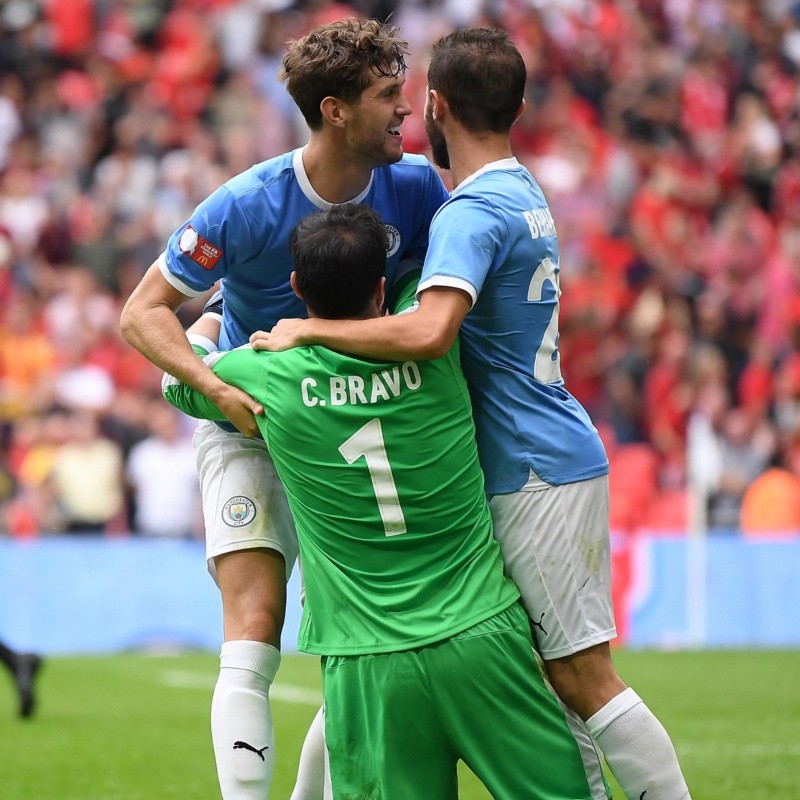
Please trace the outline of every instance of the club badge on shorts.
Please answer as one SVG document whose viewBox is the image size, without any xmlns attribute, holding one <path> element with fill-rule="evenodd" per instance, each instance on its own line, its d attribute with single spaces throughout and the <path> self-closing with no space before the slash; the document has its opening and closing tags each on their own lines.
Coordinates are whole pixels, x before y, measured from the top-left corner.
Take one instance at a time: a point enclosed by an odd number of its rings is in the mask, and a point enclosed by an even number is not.
<svg viewBox="0 0 800 800">
<path fill-rule="evenodd" d="M 222 518 L 225 524 L 232 527 L 241 527 L 250 523 L 256 517 L 256 510 L 253 502 L 248 498 L 244 496 L 235 496 L 228 500 L 225 504 L 222 511 Z"/>
</svg>

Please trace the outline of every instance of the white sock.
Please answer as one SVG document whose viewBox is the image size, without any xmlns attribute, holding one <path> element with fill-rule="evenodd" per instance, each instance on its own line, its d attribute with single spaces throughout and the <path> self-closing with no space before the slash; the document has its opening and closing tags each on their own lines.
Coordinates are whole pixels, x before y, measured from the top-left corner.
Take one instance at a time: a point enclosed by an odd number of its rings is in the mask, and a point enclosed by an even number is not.
<svg viewBox="0 0 800 800">
<path fill-rule="evenodd" d="M 211 728 L 219 781 L 223 800 L 267 800 L 275 764 L 273 723 L 270 710 L 268 693 L 280 663 L 280 651 L 271 645 L 253 641 L 229 641 L 222 644 L 220 659 L 220 669 L 211 704 Z"/>
<path fill-rule="evenodd" d="M 608 766 L 629 800 L 688 800 L 690 796 L 671 741 L 663 726 L 631 688 L 627 688 L 586 721 L 586 727 L 605 756 Z"/>
<path fill-rule="evenodd" d="M 304 741 L 300 756 L 296 783 L 290 800 L 323 800 L 326 775 L 326 768 L 323 707 L 321 707 L 312 721 Z"/>
</svg>

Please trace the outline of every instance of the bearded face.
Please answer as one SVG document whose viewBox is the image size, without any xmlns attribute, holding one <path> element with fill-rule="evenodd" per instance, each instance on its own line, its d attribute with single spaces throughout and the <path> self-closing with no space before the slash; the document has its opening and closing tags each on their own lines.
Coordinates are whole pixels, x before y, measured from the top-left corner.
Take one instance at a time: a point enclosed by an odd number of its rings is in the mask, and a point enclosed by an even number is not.
<svg viewBox="0 0 800 800">
<path fill-rule="evenodd" d="M 425 110 L 425 124 L 426 134 L 430 144 L 434 163 L 439 167 L 443 169 L 450 169 L 450 158 L 446 142 L 443 134 L 433 117 L 433 112 L 432 105 L 430 101 L 430 95 L 427 96 Z"/>
</svg>

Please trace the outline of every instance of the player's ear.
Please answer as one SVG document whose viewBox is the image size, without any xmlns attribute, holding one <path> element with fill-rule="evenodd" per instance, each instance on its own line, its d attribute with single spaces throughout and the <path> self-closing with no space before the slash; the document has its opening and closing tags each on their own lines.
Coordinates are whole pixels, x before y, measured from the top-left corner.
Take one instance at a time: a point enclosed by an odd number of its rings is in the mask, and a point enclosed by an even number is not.
<svg viewBox="0 0 800 800">
<path fill-rule="evenodd" d="M 378 310 L 382 309 L 385 298 L 386 282 L 386 277 L 381 277 L 381 278 L 376 286 L 374 297 L 375 305 Z"/>
<path fill-rule="evenodd" d="M 296 271 L 292 271 L 290 277 L 290 285 L 292 289 L 296 295 L 300 300 L 304 300 L 303 299 L 302 295 L 298 288 L 297 284 Z"/>
<path fill-rule="evenodd" d="M 516 123 L 520 118 L 524 112 L 526 108 L 527 104 L 525 99 L 523 99 L 520 105 L 513 121 L 512 125 Z"/>
<path fill-rule="evenodd" d="M 327 96 L 322 101 L 320 105 L 320 109 L 323 119 L 323 121 L 336 128 L 343 128 L 349 116 L 349 109 L 348 104 L 338 98 L 331 96 Z"/>
<path fill-rule="evenodd" d="M 427 100 L 426 101 L 431 110 L 431 114 L 434 121 L 441 122 L 442 118 L 448 107 L 447 102 L 441 93 L 437 90 L 428 88 Z"/>
</svg>

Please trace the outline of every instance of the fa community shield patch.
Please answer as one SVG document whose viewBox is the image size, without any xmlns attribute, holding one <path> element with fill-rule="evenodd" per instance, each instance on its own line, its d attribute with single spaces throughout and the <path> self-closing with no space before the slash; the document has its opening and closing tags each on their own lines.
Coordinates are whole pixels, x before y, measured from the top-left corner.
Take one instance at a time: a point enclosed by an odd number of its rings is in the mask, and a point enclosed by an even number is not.
<svg viewBox="0 0 800 800">
<path fill-rule="evenodd" d="M 253 502 L 248 498 L 244 496 L 235 496 L 228 500 L 225 504 L 222 511 L 222 518 L 226 525 L 233 527 L 241 527 L 250 523 L 256 517 L 256 510 Z"/>
</svg>

